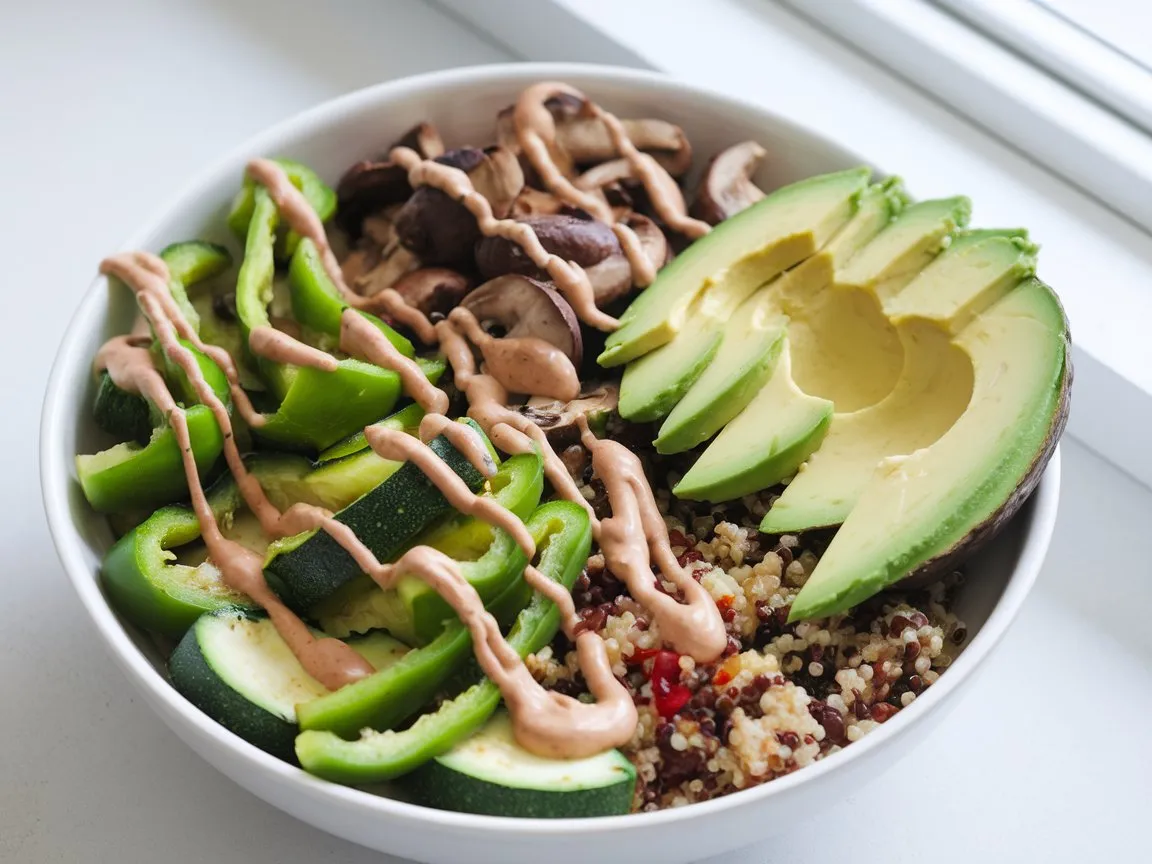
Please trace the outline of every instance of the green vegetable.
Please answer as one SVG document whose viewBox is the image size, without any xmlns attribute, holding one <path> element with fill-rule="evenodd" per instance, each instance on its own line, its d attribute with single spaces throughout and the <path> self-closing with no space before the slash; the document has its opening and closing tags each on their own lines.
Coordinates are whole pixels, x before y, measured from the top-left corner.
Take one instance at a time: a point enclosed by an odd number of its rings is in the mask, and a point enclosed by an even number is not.
<svg viewBox="0 0 1152 864">
<path fill-rule="evenodd" d="M 171 636 L 183 634 L 204 612 L 248 604 L 247 598 L 224 584 L 217 569 L 199 556 L 178 555 L 175 550 L 194 544 L 201 536 L 200 524 L 190 507 L 177 505 L 162 508 L 118 540 L 107 553 L 101 565 L 100 576 L 111 603 L 120 614 L 141 628 Z M 228 477 L 215 484 L 207 496 L 215 516 L 223 522 L 230 519 L 240 506 L 241 498 L 235 483 Z M 300 460 L 293 468 L 298 472 L 307 462 Z"/>
<path fill-rule="evenodd" d="M 261 440 L 286 447 L 318 451 L 328 447 L 387 413 L 400 396 L 401 388 L 398 373 L 350 358 L 339 361 L 336 371 L 325 371 L 311 367 L 277 363 L 263 357 L 254 357 L 254 363 L 280 406 L 253 432 Z M 247 233 L 245 255 L 237 281 L 236 303 L 242 338 L 245 346 L 254 328 L 271 326 L 267 308 L 272 299 L 275 270 L 273 248 L 275 232 L 281 218 L 275 204 L 264 188 L 255 189 L 251 224 Z M 379 321 L 399 350 L 412 356 L 412 344 Z"/>
<path fill-rule="evenodd" d="M 349 583 L 310 612 L 330 634 L 340 635 L 382 628 L 412 645 L 426 645 L 441 633 L 444 622 L 455 617 L 451 607 L 438 593 L 417 577 L 402 576 L 394 589 L 383 591 L 366 575 Z M 501 596 L 516 582 L 525 562 L 511 537 L 476 518 L 455 514 L 419 536 L 411 545 L 428 545 L 461 562 L 466 562 L 465 575 L 486 604 Z M 538 506 L 543 488 L 543 460 L 537 453 L 515 455 L 503 463 L 488 484 L 495 501 L 523 520 Z M 509 611 L 514 616 L 528 600 L 528 594 L 519 591 L 520 603 Z M 515 595 L 504 601 L 515 604 Z"/>
<path fill-rule="evenodd" d="M 336 519 L 351 528 L 364 545 L 380 560 L 388 561 L 436 520 L 451 511 L 449 503 L 417 465 L 406 463 L 378 486 L 336 514 Z M 344 548 L 324 531 L 312 531 L 278 541 L 272 547 L 265 567 L 267 575 L 282 595 L 299 610 L 309 609 L 361 574 L 360 568 Z M 429 447 L 474 491 L 482 488 L 485 478 L 442 434 L 429 443 Z M 479 433 L 479 428 L 471 421 L 461 421 L 471 424 Z"/>
<path fill-rule="evenodd" d="M 135 440 L 126 441 L 98 453 L 76 456 L 77 473 L 83 491 L 91 506 L 99 512 L 149 511 L 159 506 L 187 498 L 188 490 L 181 452 L 174 432 L 164 417 L 144 400 L 124 392 L 110 383 L 107 390 L 102 382 L 103 396 L 97 401 L 97 413 L 108 422 L 124 423 L 144 409 L 158 423 L 143 446 Z M 185 412 L 191 446 L 202 480 L 215 465 L 223 449 L 224 438 L 209 406 L 195 404 L 199 399 L 187 376 L 173 361 L 164 365 L 169 386 L 175 398 L 190 406 Z M 192 353 L 205 379 L 219 399 L 230 406 L 230 396 L 227 379 L 213 361 L 182 339 L 181 344 Z"/>
<path fill-rule="evenodd" d="M 324 268 L 317 249 L 312 240 L 305 238 L 298 245 L 292 258 L 289 270 L 289 286 L 293 315 L 302 326 L 338 339 L 340 334 L 342 314 L 349 306 L 340 296 Z M 411 342 L 377 317 L 365 312 L 359 313 L 379 328 L 395 348 L 407 357 L 414 357 L 414 348 Z"/>
<path fill-rule="evenodd" d="M 309 730 L 301 733 L 296 742 L 296 752 L 302 766 L 310 772 L 336 782 L 360 784 L 389 780 L 407 773 L 447 751 L 483 725 L 499 705 L 501 692 L 485 678 L 430 713 L 422 715 L 404 731 L 363 732 L 357 740 L 348 742 L 332 731 Z M 570 589 L 582 570 L 591 547 L 591 526 L 585 510 L 572 502 L 558 501 L 542 505 L 526 523 L 539 548 L 537 567 L 545 576 Z M 507 640 L 522 658 L 541 649 L 550 642 L 559 627 L 559 613 L 552 602 L 537 594 L 519 615 Z"/>
<path fill-rule="evenodd" d="M 109 550 L 101 566 L 101 578 L 112 603 L 121 614 L 142 628 L 177 637 L 204 612 L 245 603 L 247 599 L 224 586 L 215 567 L 205 563 L 200 526 L 190 506 L 176 505 L 161 508 L 128 532 Z M 365 480 L 396 470 L 401 463 L 387 463 L 368 450 L 347 458 L 339 476 L 327 470 L 328 466 L 313 467 L 305 457 L 286 454 L 254 454 L 246 457 L 246 467 L 259 481 L 270 501 L 282 511 L 298 501 L 338 510 L 359 497 Z M 230 473 L 216 482 L 208 491 L 208 500 L 225 535 L 263 553 L 269 542 L 248 510 Z"/>
<path fill-rule="evenodd" d="M 169 290 L 187 321 L 194 331 L 199 332 L 200 316 L 190 301 L 186 290 L 188 286 L 213 278 L 227 270 L 232 264 L 231 254 L 222 246 L 202 241 L 188 241 L 169 245 L 158 256 L 167 264 L 170 277 Z"/>
<path fill-rule="evenodd" d="M 630 811 L 635 789 L 636 769 L 619 750 L 610 750 L 582 759 L 556 759 L 540 757 L 522 748 L 516 741 L 508 714 L 499 711 L 484 728 L 446 753 L 425 764 L 408 779 L 406 785 L 418 802 L 443 810 L 525 818 L 575 818 L 625 814 Z"/>
<path fill-rule="evenodd" d="M 168 425 L 156 430 L 147 444 L 142 447 L 133 441 L 121 443 L 99 453 L 76 456 L 77 475 L 83 492 L 90 505 L 99 512 L 108 513 L 136 510 L 147 510 L 188 497 L 188 490 L 181 452 L 173 429 Z M 185 412 L 192 450 L 199 473 L 203 478 L 215 464 L 223 449 L 223 436 L 209 407 L 197 405 Z"/>
<path fill-rule="evenodd" d="M 409 434 L 416 435 L 425 413 L 418 404 L 411 404 L 372 425 L 404 431 Z M 318 457 L 317 462 L 322 463 L 343 458 L 369 448 L 364 431 L 360 430 L 321 452 Z"/>
<path fill-rule="evenodd" d="M 93 409 L 94 420 L 100 428 L 120 441 L 134 441 L 140 444 L 147 443 L 153 428 L 162 422 L 162 418 L 154 417 L 148 401 L 136 394 L 128 392 L 116 386 L 107 372 L 102 372 L 100 377 Z"/>
<path fill-rule="evenodd" d="M 289 761 L 294 761 L 293 744 L 297 732 L 296 705 L 326 694 L 326 688 L 308 675 L 268 618 L 229 608 L 201 616 L 176 647 L 168 665 L 173 686 L 199 708 L 229 730 L 264 750 Z M 379 671 L 402 661 L 407 647 L 383 633 L 374 633 L 347 643 Z"/>
<path fill-rule="evenodd" d="M 290 180 L 303 194 L 322 222 L 326 222 L 334 215 L 337 205 L 336 194 L 309 168 L 301 163 L 286 159 L 274 159 L 287 173 Z M 245 175 L 241 189 L 234 200 L 227 218 L 228 227 L 242 240 L 246 237 L 255 208 L 255 200 L 259 185 Z M 290 257 L 299 241 L 294 232 L 286 231 L 277 240 L 277 257 L 284 261 Z"/>
</svg>

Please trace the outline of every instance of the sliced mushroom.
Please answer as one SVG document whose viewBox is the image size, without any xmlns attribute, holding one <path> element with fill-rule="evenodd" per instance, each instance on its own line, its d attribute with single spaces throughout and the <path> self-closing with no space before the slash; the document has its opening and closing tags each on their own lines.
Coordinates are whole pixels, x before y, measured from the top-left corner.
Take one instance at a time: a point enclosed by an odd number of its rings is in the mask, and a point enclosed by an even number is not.
<svg viewBox="0 0 1152 864">
<path fill-rule="evenodd" d="M 579 443 L 580 434 L 576 420 L 583 415 L 593 427 L 607 420 L 607 416 L 618 409 L 618 388 L 612 384 L 605 384 L 593 390 L 581 393 L 576 399 L 566 402 L 539 397 L 532 398 L 520 409 L 521 413 L 545 431 L 550 444 L 557 450 Z"/>
<path fill-rule="evenodd" d="M 338 208 L 337 213 L 337 224 L 353 238 L 360 237 L 362 222 L 367 216 L 408 199 L 412 192 L 405 170 L 389 162 L 360 161 L 354 164 L 347 170 L 337 185 Z"/>
<path fill-rule="evenodd" d="M 472 313 L 487 331 L 495 324 L 503 331 L 502 336 L 506 338 L 536 337 L 549 343 L 564 353 L 578 368 L 582 355 L 582 339 L 578 318 L 565 299 L 547 283 L 518 274 L 507 274 L 488 281 L 467 294 L 459 305 Z"/>
<path fill-rule="evenodd" d="M 346 171 L 337 186 L 338 206 L 337 223 L 353 238 L 359 237 L 361 220 L 380 209 L 405 202 L 412 193 L 406 170 L 388 161 L 385 154 L 380 159 L 359 161 Z M 421 123 L 404 133 L 392 146 L 403 146 L 414 150 L 424 158 L 434 158 L 443 154 L 444 146 L 436 128 L 431 123 Z"/>
<path fill-rule="evenodd" d="M 754 184 L 751 179 L 757 167 L 766 154 L 764 148 L 755 141 L 746 141 L 727 148 L 712 158 L 701 180 L 691 212 L 694 217 L 715 225 L 745 209 L 763 198 L 765 193 Z"/>
<path fill-rule="evenodd" d="M 423 261 L 431 265 L 465 270 L 471 263 L 474 245 L 481 235 L 475 219 L 462 204 L 437 189 L 425 186 L 417 189 L 401 209 L 396 220 L 397 233 L 401 243 Z M 476 148 L 458 148 L 437 157 L 435 161 L 461 170 L 468 174 L 479 192 L 489 199 L 497 216 L 506 216 L 523 184 L 523 175 L 517 160 L 501 148 L 493 148 L 487 152 Z"/>
<path fill-rule="evenodd" d="M 425 159 L 433 159 L 444 154 L 445 148 L 443 141 L 437 129 L 432 124 L 424 122 L 418 124 L 407 132 L 396 141 L 393 147 L 406 147 L 415 151 Z"/>
<path fill-rule="evenodd" d="M 591 282 L 597 304 L 602 305 L 626 294 L 632 286 L 632 275 L 629 263 L 612 228 L 604 223 L 586 216 L 553 214 L 527 217 L 519 220 L 533 229 L 545 250 L 583 268 Z M 547 276 L 525 254 L 519 245 L 502 237 L 485 237 L 477 244 L 475 260 L 481 275 L 489 279 L 510 272 L 541 279 Z"/>
<path fill-rule="evenodd" d="M 638 238 L 645 255 L 658 271 L 671 259 L 671 249 L 666 236 L 659 226 L 651 219 L 639 213 L 630 213 L 621 222 L 631 228 Z"/>
<path fill-rule="evenodd" d="M 512 206 L 524 187 L 524 176 L 517 158 L 511 151 L 500 147 L 490 147 L 483 152 L 485 157 L 469 174 L 474 188 L 487 199 L 492 208 L 494 216 L 499 219 L 506 218 L 512 210 Z"/>
<path fill-rule="evenodd" d="M 450 269 L 429 267 L 412 270 L 397 280 L 392 286 L 409 304 L 427 316 L 435 314 L 445 315 L 459 304 L 471 287 L 471 280 L 465 275 Z"/>
<path fill-rule="evenodd" d="M 603 121 L 582 111 L 563 110 L 558 112 L 553 110 L 556 121 L 556 148 L 563 153 L 553 154 L 561 171 L 570 177 L 574 172 L 573 165 L 594 165 L 616 159 L 619 153 Z M 674 124 L 659 119 L 623 119 L 622 123 L 629 138 L 638 149 L 651 155 L 673 176 L 681 176 L 691 168 L 692 152 L 690 144 L 682 129 Z M 519 153 L 513 108 L 505 108 L 497 116 L 497 138 L 502 145 Z"/>
<path fill-rule="evenodd" d="M 341 266 L 346 283 L 362 296 L 372 296 L 391 286 L 405 274 L 420 266 L 419 260 L 400 244 L 396 234 L 393 218 L 400 209 L 394 205 L 364 219 L 362 225 L 362 235 L 355 248 L 344 258 Z"/>
<path fill-rule="evenodd" d="M 525 186 L 514 201 L 509 216 L 517 220 L 530 216 L 553 215 L 563 212 L 569 209 L 565 203 L 549 193 Z"/>
</svg>

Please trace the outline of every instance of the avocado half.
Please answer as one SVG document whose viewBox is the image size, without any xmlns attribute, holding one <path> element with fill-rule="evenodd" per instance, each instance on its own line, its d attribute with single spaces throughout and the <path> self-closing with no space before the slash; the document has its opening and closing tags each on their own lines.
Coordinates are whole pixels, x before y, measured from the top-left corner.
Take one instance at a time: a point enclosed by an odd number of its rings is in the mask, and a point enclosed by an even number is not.
<svg viewBox="0 0 1152 864">
<path fill-rule="evenodd" d="M 662 452 L 684 452 L 716 435 L 673 491 L 679 498 L 725 501 L 791 480 L 765 517 L 760 530 L 773 534 L 839 526 L 836 536 L 792 607 L 792 620 L 838 613 L 904 579 L 922 580 L 955 563 L 996 534 L 1031 494 L 1066 425 L 1072 374 L 1067 321 L 1055 292 L 1034 277 L 1036 249 L 1022 229 L 966 229 L 969 201 L 958 197 L 908 205 L 897 180 L 851 192 L 850 212 L 822 242 L 813 242 L 805 196 L 817 195 L 826 211 L 829 185 L 846 189 L 843 172 L 833 184 L 816 178 L 790 188 L 789 199 L 799 215 L 794 231 L 808 235 L 811 254 L 785 270 L 744 279 L 734 292 L 732 271 L 748 272 L 746 262 L 762 257 L 747 246 L 762 207 L 766 256 L 790 230 L 764 202 L 745 210 L 728 243 L 726 222 L 711 233 L 705 255 L 694 257 L 696 243 L 660 276 L 670 304 L 661 307 L 651 289 L 628 311 L 608 364 L 631 354 L 621 387 L 621 413 L 632 419 L 663 420 L 655 445 Z"/>
</svg>

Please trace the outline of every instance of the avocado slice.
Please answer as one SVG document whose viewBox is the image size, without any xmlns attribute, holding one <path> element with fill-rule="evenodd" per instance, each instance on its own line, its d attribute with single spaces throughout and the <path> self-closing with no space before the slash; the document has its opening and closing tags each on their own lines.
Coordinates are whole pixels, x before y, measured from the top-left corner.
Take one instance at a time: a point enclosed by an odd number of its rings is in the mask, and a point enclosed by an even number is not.
<svg viewBox="0 0 1152 864">
<path fill-rule="evenodd" d="M 684 452 L 709 438 L 742 411 L 772 374 L 788 321 L 783 310 L 818 293 L 833 281 L 834 274 L 901 212 L 908 200 L 898 177 L 870 187 L 861 195 L 855 215 L 822 250 L 769 283 L 740 305 L 720 331 L 719 346 L 710 353 L 702 372 L 665 419 L 654 445 L 660 453 Z M 673 341 L 628 367 L 623 380 L 653 362 L 652 370 L 674 370 L 675 359 L 681 354 L 678 345 L 690 331 L 682 331 Z"/>
<path fill-rule="evenodd" d="M 893 390 L 880 402 L 856 411 L 835 413 L 824 441 L 777 500 L 761 524 L 761 530 L 770 533 L 796 532 L 841 524 L 853 508 L 877 465 L 884 457 L 911 453 L 939 439 L 967 409 L 973 386 L 973 371 L 967 356 L 951 339 L 956 330 L 1033 274 L 1036 248 L 1024 238 L 985 232 L 959 236 L 943 254 L 885 306 L 887 314 L 893 319 L 903 348 L 904 368 Z"/>
<path fill-rule="evenodd" d="M 795 472 L 819 445 L 830 423 L 835 408 L 830 401 L 803 393 L 796 387 L 791 374 L 791 357 L 785 334 L 774 373 L 743 411 L 722 430 L 689 471 L 672 490 L 681 500 L 726 501 L 770 487 Z M 767 429 L 765 421 L 768 417 L 772 420 Z"/>
<path fill-rule="evenodd" d="M 1056 295 L 1040 280 L 1029 279 L 963 328 L 954 343 L 969 358 L 974 374 L 971 402 L 957 421 L 938 441 L 909 455 L 888 457 L 879 466 L 792 606 L 790 620 L 820 617 L 840 612 L 912 573 L 931 571 L 946 565 L 993 535 L 1017 510 L 1035 487 L 1066 423 L 1071 376 L 1067 323 Z"/>
<path fill-rule="evenodd" d="M 724 338 L 725 325 L 744 301 L 769 278 L 774 282 L 785 277 L 770 271 L 774 264 L 765 265 L 764 249 L 731 266 L 699 295 L 689 308 L 686 318 L 692 325 L 676 332 L 668 342 L 628 365 L 623 376 L 620 389 L 619 410 L 623 418 L 639 422 L 655 420 L 668 414 L 713 360 Z M 797 270 L 823 257 L 822 253 L 844 234 L 851 235 L 841 246 L 848 247 L 851 239 L 863 234 L 856 245 L 862 245 L 890 219 L 893 207 L 900 208 L 905 199 L 896 179 L 873 187 L 860 194 L 858 201 L 848 200 L 849 207 L 827 247 L 820 245 L 812 257 L 807 257 Z M 824 272 L 825 267 L 808 271 Z M 892 195 L 885 194 L 891 186 Z"/>
<path fill-rule="evenodd" d="M 619 328 L 607 338 L 605 350 L 597 360 L 606 367 L 624 364 L 670 341 L 683 327 L 693 303 L 704 288 L 718 304 L 729 303 L 728 313 L 754 289 L 821 249 L 853 213 L 857 196 L 867 185 L 871 170 L 862 167 L 811 178 L 781 188 L 727 221 L 681 253 L 627 309 L 621 319 Z"/>
<path fill-rule="evenodd" d="M 883 230 L 836 275 L 833 285 L 809 298 L 797 293 L 786 294 L 784 305 L 792 319 L 783 350 L 790 354 L 789 363 L 778 362 L 763 390 L 721 432 L 675 488 L 674 493 L 682 498 L 717 501 L 754 492 L 775 484 L 796 471 L 817 448 L 830 424 L 834 402 L 800 389 L 792 375 L 792 361 L 798 356 L 792 345 L 791 330 L 809 314 L 809 307 L 824 308 L 823 297 L 831 304 L 848 302 L 857 310 L 858 296 L 873 304 L 880 302 L 870 293 L 883 285 L 888 292 L 915 279 L 915 273 L 947 242 L 954 230 L 966 220 L 971 207 L 964 197 L 923 202 L 908 208 L 898 219 Z M 813 364 L 822 360 L 806 351 L 802 356 Z M 866 320 L 888 324 L 882 315 L 871 315 Z M 851 356 L 837 364 L 842 367 L 850 366 Z M 851 344 L 863 347 L 856 339 Z"/>
</svg>

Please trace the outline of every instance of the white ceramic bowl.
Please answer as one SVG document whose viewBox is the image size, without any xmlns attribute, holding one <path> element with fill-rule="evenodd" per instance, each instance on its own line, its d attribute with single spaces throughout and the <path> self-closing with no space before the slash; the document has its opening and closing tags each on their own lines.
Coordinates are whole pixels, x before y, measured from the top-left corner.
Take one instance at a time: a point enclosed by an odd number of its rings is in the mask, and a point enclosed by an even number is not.
<svg viewBox="0 0 1152 864">
<path fill-rule="evenodd" d="M 911 750 L 938 723 L 1005 632 L 1035 580 L 1050 538 L 1057 510 L 1059 459 L 1054 458 L 1034 497 L 1000 537 L 975 559 L 958 610 L 973 635 L 965 650 L 935 685 L 878 730 L 832 757 L 769 784 L 710 802 L 658 813 L 580 820 L 538 821 L 478 816 L 426 809 L 394 798 L 327 783 L 264 753 L 222 728 L 186 701 L 167 683 L 162 657 L 141 633 L 126 625 L 108 606 L 97 581 L 98 563 L 113 539 L 105 521 L 87 508 L 73 475 L 73 454 L 91 451 L 96 439 L 89 419 L 92 394 L 91 359 L 104 338 L 129 328 L 134 307 L 123 291 L 111 296 L 103 279 L 97 279 L 71 322 L 53 370 L 43 410 L 41 456 L 43 495 L 53 539 L 69 576 L 113 656 L 167 724 L 212 765 L 266 801 L 326 831 L 379 850 L 435 864 L 522 864 L 648 860 L 677 864 L 723 852 L 783 830 L 833 800 L 845 798 Z M 257 136 L 198 176 L 162 213 L 145 223 L 125 247 L 158 250 L 168 243 L 193 237 L 226 238 L 221 221 L 249 158 L 260 155 L 289 155 L 311 165 L 333 182 L 348 164 L 377 151 L 417 121 L 432 119 L 450 143 L 485 143 L 491 140 L 494 114 L 530 82 L 560 78 L 582 88 L 607 108 L 623 116 L 657 116 L 682 125 L 701 158 L 744 138 L 758 139 L 770 152 L 758 181 L 769 188 L 810 175 L 862 164 L 861 157 L 761 108 L 651 74 L 621 69 L 574 65 L 526 64 L 459 69 L 382 84 L 324 104 Z"/>
</svg>

